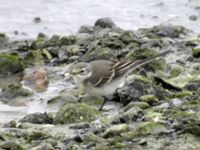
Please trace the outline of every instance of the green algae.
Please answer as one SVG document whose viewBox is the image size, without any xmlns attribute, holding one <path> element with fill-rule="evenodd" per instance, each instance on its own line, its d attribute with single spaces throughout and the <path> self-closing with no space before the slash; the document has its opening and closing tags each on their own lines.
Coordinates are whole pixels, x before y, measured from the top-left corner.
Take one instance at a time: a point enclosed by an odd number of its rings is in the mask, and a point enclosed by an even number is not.
<svg viewBox="0 0 200 150">
<path fill-rule="evenodd" d="M 66 124 L 73 123 L 88 122 L 92 121 L 96 119 L 101 116 L 99 112 L 95 109 L 86 104 L 80 103 L 76 104 L 75 102 L 74 104 L 70 103 L 71 104 L 67 104 L 60 109 L 56 114 L 55 121 L 56 124 Z"/>
</svg>

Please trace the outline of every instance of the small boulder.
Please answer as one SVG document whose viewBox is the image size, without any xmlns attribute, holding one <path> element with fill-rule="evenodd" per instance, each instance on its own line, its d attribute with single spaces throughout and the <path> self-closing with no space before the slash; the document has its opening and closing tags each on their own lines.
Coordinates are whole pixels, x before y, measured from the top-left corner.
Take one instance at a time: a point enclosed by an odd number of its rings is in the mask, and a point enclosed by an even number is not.
<svg viewBox="0 0 200 150">
<path fill-rule="evenodd" d="M 1 71 L 0 77 L 2 77 L 6 76 L 11 75 L 22 72 L 24 70 L 24 66 L 25 66 L 23 61 L 19 56 L 15 55 L 1 53 L 0 56 L 0 73 Z"/>
<path fill-rule="evenodd" d="M 67 124 L 72 123 L 89 122 L 95 120 L 96 118 L 100 116 L 100 114 L 97 110 L 93 108 L 88 105 L 81 103 L 76 103 L 78 104 L 73 103 L 69 103 L 69 104 L 64 105 L 56 114 L 54 122 L 57 124 Z"/>
<path fill-rule="evenodd" d="M 35 124 L 52 124 L 53 122 L 53 118 L 46 113 L 36 113 L 32 114 L 29 114 L 20 120 L 20 122 L 25 123 L 23 122 L 27 122 Z"/>
<path fill-rule="evenodd" d="M 112 28 L 116 27 L 115 23 L 113 22 L 111 18 L 107 17 L 103 18 L 101 18 L 96 21 L 94 25 L 94 26 L 102 28 Z"/>
</svg>

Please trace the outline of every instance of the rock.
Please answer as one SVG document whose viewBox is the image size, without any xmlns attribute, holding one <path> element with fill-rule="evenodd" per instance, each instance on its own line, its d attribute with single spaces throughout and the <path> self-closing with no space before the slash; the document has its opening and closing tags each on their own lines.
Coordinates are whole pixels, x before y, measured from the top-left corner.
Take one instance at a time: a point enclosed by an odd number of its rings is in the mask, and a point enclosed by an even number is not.
<svg viewBox="0 0 200 150">
<path fill-rule="evenodd" d="M 30 141 L 43 140 L 48 138 L 51 136 L 49 134 L 43 131 L 33 131 L 29 134 L 28 141 Z"/>
<path fill-rule="evenodd" d="M 7 149 L 12 150 L 26 150 L 25 147 L 20 144 L 19 141 L 8 141 L 1 143 L 0 146 L 2 149 L 6 149 L 7 150 Z"/>
<path fill-rule="evenodd" d="M 174 86 L 174 84 L 170 84 L 172 83 L 166 81 L 163 79 L 159 77 L 155 76 L 154 79 L 156 83 L 156 84 L 160 85 L 165 89 L 169 89 L 167 90 L 173 91 L 182 92 L 182 88 L 178 87 L 179 86 Z"/>
<path fill-rule="evenodd" d="M 58 48 L 54 47 L 49 47 L 45 50 L 47 50 L 53 58 L 52 59 L 56 57 L 58 57 Z"/>
<path fill-rule="evenodd" d="M 179 76 L 183 71 L 184 70 L 183 67 L 182 67 L 178 65 L 171 65 L 171 69 L 170 76 L 171 78 Z"/>
<path fill-rule="evenodd" d="M 35 17 L 33 20 L 33 22 L 37 24 L 42 22 L 41 18 L 39 17 Z"/>
<path fill-rule="evenodd" d="M 134 60 L 140 60 L 148 58 L 156 55 L 157 53 L 156 51 L 148 49 L 136 49 L 138 50 L 134 50 L 134 52 L 129 52 L 126 57 L 129 59 Z M 144 68 L 149 71 L 151 71 L 155 72 L 159 70 L 164 70 L 166 66 L 165 61 L 163 58 L 159 58 L 161 59 L 156 60 L 142 66 Z"/>
<path fill-rule="evenodd" d="M 63 46 L 59 49 L 58 56 L 60 60 L 65 61 L 63 60 L 68 61 L 70 57 L 79 55 L 83 55 L 82 54 L 80 47 L 81 46 L 76 45 L 73 45 L 69 46 Z"/>
<path fill-rule="evenodd" d="M 8 43 L 8 36 L 7 38 L 6 34 L 2 33 L 0 33 L 0 48 L 1 48 L 5 47 Z"/>
<path fill-rule="evenodd" d="M 82 51 L 85 52 L 90 49 L 90 47 L 94 46 L 93 43 L 93 41 L 96 45 L 95 41 L 96 39 L 95 40 L 95 35 L 92 35 L 88 33 L 79 33 L 78 35 L 77 33 L 76 39 L 76 43 L 74 44 L 81 46 Z"/>
<path fill-rule="evenodd" d="M 52 124 L 53 122 L 53 118 L 49 115 L 46 113 L 33 113 L 35 114 L 30 114 L 21 119 L 20 118 L 20 122 L 25 123 L 23 122 L 27 122 L 35 124 Z"/>
<path fill-rule="evenodd" d="M 197 100 L 190 99 L 192 100 L 183 103 L 178 107 L 174 107 L 173 109 L 169 109 L 164 112 L 164 114 L 170 121 L 171 119 L 171 124 L 173 129 L 177 132 L 182 133 L 189 133 L 198 136 L 200 135 L 199 129 L 199 125 L 198 125 L 200 120 L 199 113 L 200 108 L 199 106 L 199 102 L 195 101 Z"/>
<path fill-rule="evenodd" d="M 67 124 L 72 123 L 89 122 L 94 120 L 101 115 L 100 114 L 98 111 L 91 107 L 85 104 L 82 103 L 74 104 L 71 103 L 64 105 L 56 114 L 54 122 L 57 124 Z"/>
<path fill-rule="evenodd" d="M 190 17 L 189 15 L 189 20 L 191 21 L 195 21 L 199 18 L 195 15 L 191 15 Z"/>
<path fill-rule="evenodd" d="M 11 104 L 12 102 L 16 104 L 18 103 L 16 98 L 19 98 L 19 102 L 20 105 L 20 101 L 23 100 L 23 99 L 22 98 L 31 95 L 30 91 L 26 89 L 24 89 L 20 86 L 16 86 L 11 84 L 12 85 L 10 85 L 7 87 L 2 89 L 0 96 L 0 100 L 4 102 L 4 103 L 8 103 Z M 21 102 L 24 103 L 23 101 Z M 21 100 L 20 99 L 21 98 Z"/>
<path fill-rule="evenodd" d="M 124 132 L 128 132 L 130 128 L 129 125 L 125 124 L 119 124 L 121 125 L 116 125 L 112 126 L 105 131 L 102 135 L 102 137 L 107 138 L 114 136 L 119 135 Z"/>
<path fill-rule="evenodd" d="M 44 143 L 40 144 L 40 145 L 33 148 L 30 150 L 57 150 L 49 143 Z"/>
<path fill-rule="evenodd" d="M 44 65 L 45 63 L 45 57 L 43 55 L 43 51 L 42 51 L 38 49 L 38 50 L 27 52 L 25 56 L 24 55 L 24 60 L 26 64 L 33 65 Z"/>
<path fill-rule="evenodd" d="M 162 37 L 164 37 L 177 38 L 181 36 L 179 35 L 184 35 L 188 33 L 188 31 L 185 27 L 178 25 L 158 25 L 160 26 L 155 26 L 151 28 L 145 29 L 139 29 L 139 32 L 144 35 L 151 39 Z"/>
<path fill-rule="evenodd" d="M 140 122 L 142 123 L 138 123 L 135 129 L 136 130 L 134 130 L 122 135 L 123 137 L 124 135 L 126 139 L 131 139 L 142 136 L 146 136 L 150 134 L 153 135 L 157 135 L 164 132 L 169 132 L 169 131 L 166 126 L 165 124 L 157 122 Z"/>
<path fill-rule="evenodd" d="M 87 134 L 86 132 L 84 143 L 99 143 L 106 142 L 106 140 L 100 136 L 90 132 L 88 132 Z"/>
<path fill-rule="evenodd" d="M 45 48 L 46 47 L 46 43 L 48 39 L 46 36 L 42 36 L 38 35 L 37 39 L 31 42 L 30 47 L 30 48 L 35 50 Z"/>
<path fill-rule="evenodd" d="M 119 37 L 121 41 L 122 39 L 123 43 L 128 44 L 132 42 L 134 42 L 138 43 L 139 38 L 137 37 L 136 33 L 135 33 L 132 31 L 125 31 L 121 33 Z"/>
<path fill-rule="evenodd" d="M 158 98 L 154 95 L 144 95 L 139 98 L 144 102 L 146 102 L 151 105 L 157 102 L 158 102 Z"/>
<path fill-rule="evenodd" d="M 192 49 L 193 55 L 193 57 L 198 58 L 200 57 L 200 48 L 194 48 Z"/>
<path fill-rule="evenodd" d="M 116 58 L 116 53 L 109 48 L 107 48 L 95 47 L 97 48 L 91 51 L 88 51 L 82 58 L 83 61 L 89 61 L 102 59 L 105 60 L 114 60 L 112 59 Z"/>
<path fill-rule="evenodd" d="M 127 110 L 133 107 L 135 107 L 135 106 L 140 108 L 141 109 L 145 109 L 149 108 L 150 105 L 148 103 L 144 102 L 131 102 L 122 109 Z"/>
<path fill-rule="evenodd" d="M 16 128 L 17 126 L 17 122 L 14 120 L 13 120 L 9 122 L 4 124 L 3 127 L 6 128 Z"/>
<path fill-rule="evenodd" d="M 185 85 L 184 88 L 190 91 L 198 91 L 196 90 L 200 89 L 200 81 L 198 80 L 196 81 L 192 81 Z"/>
<path fill-rule="evenodd" d="M 125 47 L 125 44 L 117 37 L 109 36 L 105 36 L 107 37 L 101 38 L 100 42 L 99 40 L 99 45 L 104 48 L 109 48 L 113 50 L 118 50 L 119 53 L 121 49 Z"/>
<path fill-rule="evenodd" d="M 84 140 L 85 136 L 83 135 L 76 135 L 74 138 L 75 141 L 79 143 L 82 143 Z"/>
<path fill-rule="evenodd" d="M 102 28 L 112 28 L 116 27 L 115 23 L 111 20 L 112 19 L 107 17 L 105 18 L 101 18 L 96 21 L 94 25 L 94 26 Z"/>
<path fill-rule="evenodd" d="M 50 39 L 45 36 L 40 36 L 38 35 L 37 39 L 32 42 L 30 46 L 30 48 L 35 50 L 47 48 L 52 47 L 60 47 L 66 45 L 66 46 L 75 44 L 76 40 L 76 37 L 74 36 L 63 36 L 53 35 Z"/>
<path fill-rule="evenodd" d="M 0 70 L 1 74 L 0 77 L 3 77 L 12 75 L 17 73 L 21 73 L 24 70 L 25 66 L 23 61 L 20 57 L 16 55 L 13 55 L 2 53 L 0 55 Z"/>
<path fill-rule="evenodd" d="M 122 104 L 126 105 L 132 101 L 140 101 L 140 97 L 144 95 L 154 95 L 158 98 L 161 99 L 165 97 L 166 92 L 160 87 L 153 84 L 152 85 L 152 81 L 148 80 L 150 81 L 144 79 L 144 80 L 139 78 L 135 78 L 134 80 L 127 81 L 125 85 L 117 91 L 118 98 Z"/>
<path fill-rule="evenodd" d="M 58 41 L 58 45 L 56 45 L 60 47 L 66 45 L 64 46 L 73 45 L 75 44 L 77 40 L 76 36 L 61 36 Z"/>
<path fill-rule="evenodd" d="M 114 117 L 112 120 L 113 120 L 112 122 L 113 124 L 124 123 L 130 123 L 132 121 L 136 121 L 136 120 L 141 118 L 143 115 L 143 110 L 138 107 L 134 106 L 130 108 L 129 109 L 128 107 L 130 107 L 130 105 L 127 107 L 127 105 L 124 109 L 123 112 L 122 112 L 115 116 Z"/>
<path fill-rule="evenodd" d="M 148 111 L 148 112 L 145 116 L 144 114 L 144 119 L 145 121 L 154 122 L 159 122 L 159 123 L 163 122 L 163 123 L 168 121 L 166 121 L 167 117 L 166 119 L 163 114 L 158 112 L 154 112 Z"/>
<path fill-rule="evenodd" d="M 170 103 L 166 102 L 164 103 L 159 104 L 161 105 L 157 105 L 152 108 L 152 111 L 159 112 L 161 112 L 165 110 L 170 108 L 170 106 L 171 108 Z M 150 113 L 151 113 L 151 112 L 150 111 Z"/>
<path fill-rule="evenodd" d="M 94 27 L 92 26 L 88 26 L 84 25 L 80 27 L 78 33 L 86 33 L 90 34 L 94 33 Z"/>
<path fill-rule="evenodd" d="M 73 129 L 83 129 L 90 128 L 90 124 L 88 123 L 80 123 L 76 124 L 70 125 L 70 128 Z"/>
</svg>

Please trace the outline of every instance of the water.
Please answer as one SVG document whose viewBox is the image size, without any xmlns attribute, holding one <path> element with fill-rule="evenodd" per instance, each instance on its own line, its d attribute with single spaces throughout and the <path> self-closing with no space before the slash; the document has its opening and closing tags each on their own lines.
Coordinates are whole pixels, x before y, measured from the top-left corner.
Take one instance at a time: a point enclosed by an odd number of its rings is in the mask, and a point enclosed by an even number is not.
<svg viewBox="0 0 200 150">
<path fill-rule="evenodd" d="M 40 91 L 40 92 L 33 88 L 33 85 L 30 83 L 25 81 L 25 80 L 21 81 L 21 83 L 25 89 L 26 89 L 33 93 L 33 94 L 27 97 L 17 97 L 16 96 L 15 101 L 20 101 L 21 99 L 25 99 L 25 103 L 19 104 L 15 103 L 11 105 L 2 103 L 0 101 L 0 124 L 6 122 L 24 117 L 27 113 L 28 114 L 39 112 L 43 113 L 46 112 L 55 112 L 59 109 L 58 108 L 59 105 L 54 107 L 50 107 L 47 105 L 47 101 L 58 96 L 65 89 L 71 89 L 73 86 L 69 83 L 64 81 L 65 79 L 61 74 L 65 68 L 61 67 L 46 67 L 48 66 L 44 67 L 48 70 L 48 74 L 49 82 L 47 89 L 44 91 Z M 2 79 L 5 80 L 3 86 L 0 84 L 0 93 L 2 87 L 5 87 L 6 83 L 8 85 L 12 83 L 16 85 L 17 84 L 12 81 L 17 78 L 15 76 L 13 80 L 12 78 L 14 77 L 8 77 L 10 78 L 6 78 Z M 25 74 L 28 75 L 32 75 L 33 73 L 37 68 L 38 67 L 34 68 L 28 68 L 25 70 Z M 3 81 L 1 80 L 0 80 L 1 83 Z"/>
<path fill-rule="evenodd" d="M 58 34 L 75 34 L 81 25 L 93 25 L 96 20 L 101 17 L 111 17 L 117 25 L 125 29 L 135 29 L 143 27 L 150 27 L 162 23 L 167 23 L 178 24 L 183 25 L 199 33 L 200 33 L 200 27 L 199 29 L 200 19 L 200 0 L 176 0 L 178 1 L 170 0 L 97 0 L 93 1 L 89 0 L 38 0 L 31 1 L 23 0 L 0 0 L 0 32 L 4 32 L 8 34 L 12 39 L 17 38 L 32 38 L 36 36 L 40 32 L 46 33 L 47 35 Z M 36 17 L 40 17 L 43 22 L 35 24 L 32 20 Z M 190 15 L 195 15 L 199 18 L 195 21 L 191 21 L 188 19 Z M 18 35 L 14 35 L 13 31 L 17 31 L 20 33 Z"/>
</svg>

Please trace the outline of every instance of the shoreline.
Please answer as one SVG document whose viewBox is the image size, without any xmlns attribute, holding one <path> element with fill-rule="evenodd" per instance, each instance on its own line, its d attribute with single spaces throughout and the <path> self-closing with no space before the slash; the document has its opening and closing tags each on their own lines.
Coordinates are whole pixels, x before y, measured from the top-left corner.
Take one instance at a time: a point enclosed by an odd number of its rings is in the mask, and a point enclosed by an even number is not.
<svg viewBox="0 0 200 150">
<path fill-rule="evenodd" d="M 0 34 L 0 68 L 1 74 L 0 101 L 7 106 L 11 106 L 5 112 L 14 107 L 25 107 L 26 109 L 20 118 L 14 118 L 7 122 L 0 123 L 0 148 L 5 149 L 32 150 L 49 149 L 53 150 L 60 149 L 95 149 L 99 150 L 106 149 L 168 149 L 184 148 L 195 149 L 199 148 L 199 128 L 200 116 L 199 118 L 200 104 L 199 94 L 200 86 L 200 70 L 199 66 L 200 54 L 200 37 L 195 33 L 180 25 L 159 25 L 149 28 L 141 28 L 135 31 L 125 30 L 119 27 L 109 18 L 100 18 L 91 26 L 85 25 L 81 26 L 77 34 L 65 36 L 61 35 L 55 35 L 48 37 L 42 33 L 38 34 L 37 38 L 27 42 L 23 41 L 10 42 L 5 34 Z M 102 102 L 102 98 L 96 97 L 86 97 L 81 104 L 73 98 L 78 94 L 72 79 L 63 77 L 70 64 L 77 61 L 91 61 L 96 59 L 117 60 L 133 60 L 144 59 L 169 49 L 175 52 L 163 58 L 154 61 L 139 68 L 129 75 L 125 85 L 114 94 L 110 99 L 103 112 L 98 111 L 98 107 Z M 12 79 L 16 75 L 18 79 Z"/>
</svg>

